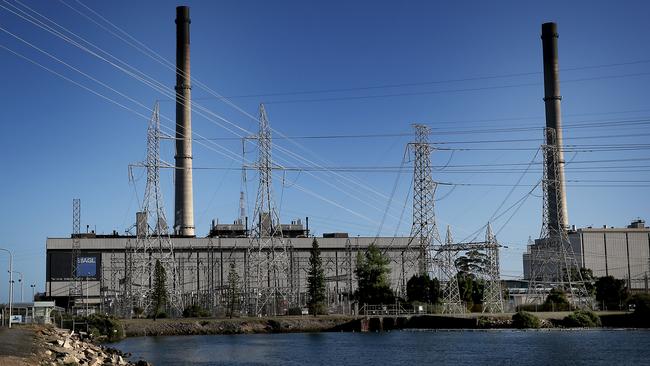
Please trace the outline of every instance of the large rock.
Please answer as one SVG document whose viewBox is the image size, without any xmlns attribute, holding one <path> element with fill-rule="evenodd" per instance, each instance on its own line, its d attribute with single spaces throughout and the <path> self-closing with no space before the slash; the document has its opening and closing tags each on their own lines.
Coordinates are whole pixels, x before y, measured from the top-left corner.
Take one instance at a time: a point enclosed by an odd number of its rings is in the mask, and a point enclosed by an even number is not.
<svg viewBox="0 0 650 366">
<path fill-rule="evenodd" d="M 78 364 L 80 360 L 72 355 L 67 355 L 67 356 L 63 358 L 63 364 Z"/>
<path fill-rule="evenodd" d="M 88 363 L 88 366 L 99 366 L 103 364 L 104 363 L 104 359 L 100 357 L 94 357 L 96 358 L 92 358 Z"/>
</svg>

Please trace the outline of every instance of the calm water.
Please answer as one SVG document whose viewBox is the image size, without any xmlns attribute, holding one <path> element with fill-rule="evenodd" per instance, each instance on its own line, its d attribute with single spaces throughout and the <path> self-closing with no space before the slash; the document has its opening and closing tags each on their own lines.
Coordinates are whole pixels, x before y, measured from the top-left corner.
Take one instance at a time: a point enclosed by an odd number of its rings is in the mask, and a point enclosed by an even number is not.
<svg viewBox="0 0 650 366">
<path fill-rule="evenodd" d="M 116 348 L 133 354 L 132 360 L 145 359 L 157 366 L 170 365 L 369 365 L 387 364 L 400 365 L 440 364 L 465 365 L 650 365 L 650 331 L 589 330 L 585 331 L 531 331 L 496 330 L 488 331 L 401 331 L 386 333 L 342 333 L 191 336 L 155 337 L 130 338 L 116 344 Z"/>
</svg>

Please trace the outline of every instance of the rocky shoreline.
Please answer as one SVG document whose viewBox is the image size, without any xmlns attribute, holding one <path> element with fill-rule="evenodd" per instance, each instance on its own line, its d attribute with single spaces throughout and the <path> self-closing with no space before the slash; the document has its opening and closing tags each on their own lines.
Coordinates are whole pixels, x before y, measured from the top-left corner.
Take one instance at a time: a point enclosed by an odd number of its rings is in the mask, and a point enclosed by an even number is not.
<svg viewBox="0 0 650 366">
<path fill-rule="evenodd" d="M 51 327 L 40 327 L 35 330 L 36 359 L 39 365 L 47 366 L 62 365 L 80 365 L 97 366 L 104 365 L 137 366 L 146 366 L 151 365 L 144 361 L 132 362 L 128 361 L 129 354 L 125 354 L 119 350 L 101 345 L 96 345 L 80 338 L 79 334 L 68 330 Z"/>
</svg>

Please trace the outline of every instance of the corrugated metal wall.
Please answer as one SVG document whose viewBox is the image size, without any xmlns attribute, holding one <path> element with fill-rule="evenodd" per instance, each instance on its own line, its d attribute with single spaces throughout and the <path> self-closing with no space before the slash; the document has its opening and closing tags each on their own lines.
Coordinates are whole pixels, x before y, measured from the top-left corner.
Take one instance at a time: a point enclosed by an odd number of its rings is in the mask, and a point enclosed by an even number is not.
<svg viewBox="0 0 650 366">
<path fill-rule="evenodd" d="M 607 275 L 607 267 L 605 251 L 605 239 L 603 233 L 595 232 L 597 233 L 586 232 L 581 233 L 583 253 L 585 258 L 584 261 L 585 267 L 592 269 L 594 276 L 599 277 Z"/>
</svg>

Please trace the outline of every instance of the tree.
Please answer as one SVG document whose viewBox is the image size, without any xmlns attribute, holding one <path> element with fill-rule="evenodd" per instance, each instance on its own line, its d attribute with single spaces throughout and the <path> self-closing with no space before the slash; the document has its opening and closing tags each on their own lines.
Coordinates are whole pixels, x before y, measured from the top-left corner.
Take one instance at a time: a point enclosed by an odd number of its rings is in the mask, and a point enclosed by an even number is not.
<svg viewBox="0 0 650 366">
<path fill-rule="evenodd" d="M 358 253 L 355 273 L 358 283 L 358 288 L 356 295 L 360 303 L 365 304 L 388 304 L 394 302 L 394 294 L 390 287 L 389 278 L 390 269 L 389 268 L 389 258 L 380 252 L 376 245 L 371 244 L 365 253 Z"/>
<path fill-rule="evenodd" d="M 629 303 L 634 306 L 634 314 L 642 318 L 649 319 L 650 317 L 650 294 L 640 293 L 634 295 L 629 299 Z"/>
<path fill-rule="evenodd" d="M 319 314 L 325 314 L 326 306 L 325 278 L 322 263 L 321 254 L 317 239 L 314 237 L 310 253 L 308 275 L 308 303 L 309 312 L 315 316 Z"/>
<path fill-rule="evenodd" d="M 612 276 L 599 277 L 595 284 L 596 292 L 596 300 L 606 308 L 619 308 L 622 303 L 627 299 L 628 295 L 625 280 L 616 279 Z"/>
<path fill-rule="evenodd" d="M 553 288 L 549 293 L 546 299 L 544 304 L 544 308 L 548 310 L 558 311 L 567 310 L 569 307 L 569 303 L 565 293 L 561 289 Z"/>
<path fill-rule="evenodd" d="M 161 312 L 165 307 L 167 302 L 168 296 L 166 286 L 166 272 L 159 260 L 156 260 L 154 272 L 154 281 L 152 297 L 152 313 L 154 322 Z"/>
<path fill-rule="evenodd" d="M 456 278 L 458 282 L 461 300 L 466 303 L 471 307 L 474 304 L 481 304 L 483 300 L 483 294 L 485 286 L 485 281 L 476 276 L 487 272 L 486 269 L 489 262 L 486 254 L 476 249 L 468 250 L 464 255 L 457 258 L 454 263 L 458 271 Z"/>
<path fill-rule="evenodd" d="M 485 281 L 476 277 L 473 273 L 469 273 L 461 271 L 459 271 L 456 277 L 459 287 L 459 293 L 462 301 L 468 304 L 470 307 L 474 304 L 481 304 L 483 300 L 483 296 L 485 285 Z"/>
<path fill-rule="evenodd" d="M 464 256 L 458 257 L 454 262 L 455 265 L 459 272 L 462 272 L 474 274 L 486 273 L 486 267 L 488 264 L 488 259 L 486 254 L 476 249 L 469 250 Z"/>
<path fill-rule="evenodd" d="M 571 271 L 571 281 L 575 282 L 579 281 L 581 277 L 587 292 L 590 296 L 593 296 L 595 292 L 595 282 L 593 272 L 591 269 L 583 267 L 580 268 L 580 276 L 578 276 L 578 272 L 576 268 L 572 266 Z"/>
<path fill-rule="evenodd" d="M 239 276 L 236 270 L 234 261 L 230 263 L 230 267 L 228 275 L 228 292 L 227 313 L 230 318 L 232 318 L 236 310 L 239 306 L 239 296 L 240 298 L 239 289 Z"/>
<path fill-rule="evenodd" d="M 189 318 L 204 317 L 208 317 L 210 316 L 210 312 L 199 305 L 197 304 L 193 304 L 188 306 L 183 310 L 183 317 Z"/>
<path fill-rule="evenodd" d="M 430 279 L 427 273 L 424 275 L 413 275 L 406 284 L 407 298 L 409 302 L 415 302 L 415 301 L 434 304 L 439 301 L 440 293 L 440 284 L 437 278 Z"/>
</svg>

